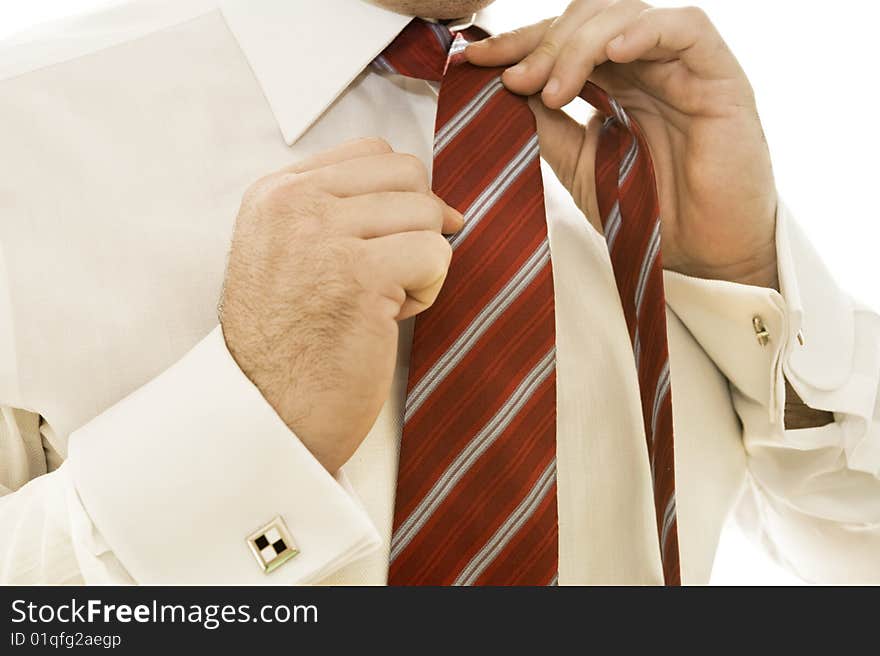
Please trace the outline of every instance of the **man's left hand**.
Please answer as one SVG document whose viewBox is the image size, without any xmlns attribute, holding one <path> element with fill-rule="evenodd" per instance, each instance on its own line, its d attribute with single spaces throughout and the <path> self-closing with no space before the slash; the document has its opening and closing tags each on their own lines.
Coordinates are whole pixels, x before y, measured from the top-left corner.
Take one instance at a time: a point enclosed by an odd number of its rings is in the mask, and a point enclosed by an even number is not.
<svg viewBox="0 0 880 656">
<path fill-rule="evenodd" d="M 537 117 L 542 153 L 588 217 L 598 217 L 595 193 L 594 166 L 601 119 L 596 117 L 583 127 L 561 111 L 591 80 L 617 99 L 641 126 L 650 145 L 658 182 L 663 223 L 663 255 L 665 268 L 689 275 L 772 288 L 778 287 L 775 235 L 777 197 L 770 158 L 751 86 L 745 73 L 711 21 L 700 9 L 659 9 L 637 0 L 575 0 L 561 16 L 471 45 L 466 52 L 471 63 L 484 66 L 513 66 L 503 74 L 503 83 L 514 93 L 532 96 L 531 105 Z"/>
</svg>

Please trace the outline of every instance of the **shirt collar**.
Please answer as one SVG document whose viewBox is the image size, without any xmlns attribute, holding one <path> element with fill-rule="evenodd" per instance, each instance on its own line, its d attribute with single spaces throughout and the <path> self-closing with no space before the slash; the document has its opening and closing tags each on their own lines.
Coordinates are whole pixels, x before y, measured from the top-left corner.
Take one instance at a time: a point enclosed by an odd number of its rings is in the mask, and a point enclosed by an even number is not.
<svg viewBox="0 0 880 656">
<path fill-rule="evenodd" d="M 230 30 L 235 37 L 260 84 L 288 145 L 295 143 L 377 55 L 381 53 L 410 21 L 411 17 L 392 12 L 365 0 L 221 0 L 220 7 Z"/>
</svg>

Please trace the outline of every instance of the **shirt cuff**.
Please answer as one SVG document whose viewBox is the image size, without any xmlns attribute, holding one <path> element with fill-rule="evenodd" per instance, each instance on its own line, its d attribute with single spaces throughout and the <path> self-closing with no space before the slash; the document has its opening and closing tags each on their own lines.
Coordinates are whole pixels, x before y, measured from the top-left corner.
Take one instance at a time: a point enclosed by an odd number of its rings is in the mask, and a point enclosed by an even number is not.
<svg viewBox="0 0 880 656">
<path fill-rule="evenodd" d="M 290 584 L 315 582 L 379 547 L 379 535 L 342 475 L 332 477 L 287 427 L 232 359 L 219 326 L 173 367 L 71 435 L 69 464 L 76 492 L 101 537 L 136 582 L 148 584 Z M 246 539 L 278 516 L 285 523 L 299 553 L 268 574 L 257 560 Z"/>
<path fill-rule="evenodd" d="M 698 279 L 671 272 L 665 272 L 667 303 L 739 392 L 769 409 L 771 423 L 782 423 L 784 411 L 784 381 L 786 377 L 804 401 L 814 409 L 871 416 L 876 384 L 854 374 L 855 333 L 853 302 L 841 290 L 785 206 L 781 204 L 777 219 L 777 251 L 781 293 L 769 289 L 746 286 L 728 282 Z"/>
</svg>

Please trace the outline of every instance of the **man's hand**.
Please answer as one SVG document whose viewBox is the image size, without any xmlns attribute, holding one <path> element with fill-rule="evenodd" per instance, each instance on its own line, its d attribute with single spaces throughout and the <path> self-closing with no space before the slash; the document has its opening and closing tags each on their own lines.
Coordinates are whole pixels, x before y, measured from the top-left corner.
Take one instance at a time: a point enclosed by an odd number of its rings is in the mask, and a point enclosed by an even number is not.
<svg viewBox="0 0 880 656">
<path fill-rule="evenodd" d="M 413 156 L 394 153 L 382 140 L 369 139 L 348 143 L 258 181 L 247 191 L 237 220 L 221 306 L 221 321 L 227 345 L 238 365 L 317 459 L 332 473 L 350 458 L 374 423 L 389 393 L 397 354 L 398 321 L 417 315 L 432 305 L 444 283 L 452 251 L 442 232 L 454 232 L 461 228 L 464 218 L 432 193 L 424 166 Z"/>
<path fill-rule="evenodd" d="M 600 120 L 596 118 L 583 127 L 558 110 L 576 97 L 589 79 L 615 97 L 641 125 L 651 148 L 658 180 L 663 226 L 664 267 L 684 274 L 774 288 L 778 286 L 775 240 L 776 193 L 769 153 L 748 79 L 711 21 L 698 9 L 658 9 L 637 0 L 575 0 L 562 16 L 469 46 L 467 56 L 475 65 L 500 66 L 519 63 L 505 72 L 502 80 L 511 91 L 525 95 L 542 94 L 531 103 L 536 115 L 543 154 L 586 215 L 596 219 L 594 165 Z"/>
</svg>

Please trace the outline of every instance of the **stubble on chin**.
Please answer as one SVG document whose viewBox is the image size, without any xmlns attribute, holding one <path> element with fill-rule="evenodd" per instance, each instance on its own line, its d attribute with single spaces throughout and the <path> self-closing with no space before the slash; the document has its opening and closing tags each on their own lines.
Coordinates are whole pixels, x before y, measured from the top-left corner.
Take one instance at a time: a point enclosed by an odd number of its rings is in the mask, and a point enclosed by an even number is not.
<svg viewBox="0 0 880 656">
<path fill-rule="evenodd" d="M 440 19 L 450 19 L 459 18 L 470 15 L 491 4 L 494 0 L 371 0 L 373 3 L 401 14 Z"/>
</svg>

